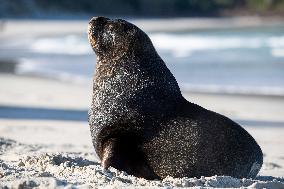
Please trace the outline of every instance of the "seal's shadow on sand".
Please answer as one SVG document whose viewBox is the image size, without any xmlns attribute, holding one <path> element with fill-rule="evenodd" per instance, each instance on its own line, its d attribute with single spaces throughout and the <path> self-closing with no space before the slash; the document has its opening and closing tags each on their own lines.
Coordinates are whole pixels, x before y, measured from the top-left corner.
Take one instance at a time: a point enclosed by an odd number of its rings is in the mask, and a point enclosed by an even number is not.
<svg viewBox="0 0 284 189">
<path fill-rule="evenodd" d="M 33 107 L 11 106 L 6 106 L 0 105 L 0 118 L 9 119 L 27 119 L 44 120 L 48 120 L 79 121 L 87 121 L 87 118 L 88 110 L 63 109 L 53 108 L 39 108 Z M 255 127 L 265 126 L 282 127 L 284 126 L 284 122 L 278 121 L 251 120 L 241 119 L 232 119 L 235 121 L 245 126 L 257 126 Z"/>
</svg>

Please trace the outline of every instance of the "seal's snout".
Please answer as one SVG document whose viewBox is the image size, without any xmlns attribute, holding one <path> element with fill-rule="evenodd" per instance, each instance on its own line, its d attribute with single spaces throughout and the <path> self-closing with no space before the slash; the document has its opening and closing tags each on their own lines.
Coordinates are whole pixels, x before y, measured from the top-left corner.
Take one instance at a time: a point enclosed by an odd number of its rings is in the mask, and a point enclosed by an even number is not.
<svg viewBox="0 0 284 189">
<path fill-rule="evenodd" d="M 101 31 L 103 31 L 103 28 L 105 25 L 110 19 L 103 17 L 94 17 L 89 21 L 88 30 L 88 37 L 91 44 L 93 48 L 96 46 L 98 36 Z"/>
<path fill-rule="evenodd" d="M 107 22 L 110 19 L 103 17 L 94 17 L 89 21 L 88 30 L 88 36 L 91 46 L 94 48 L 96 45 L 99 32 L 101 31 L 103 27 Z"/>
</svg>

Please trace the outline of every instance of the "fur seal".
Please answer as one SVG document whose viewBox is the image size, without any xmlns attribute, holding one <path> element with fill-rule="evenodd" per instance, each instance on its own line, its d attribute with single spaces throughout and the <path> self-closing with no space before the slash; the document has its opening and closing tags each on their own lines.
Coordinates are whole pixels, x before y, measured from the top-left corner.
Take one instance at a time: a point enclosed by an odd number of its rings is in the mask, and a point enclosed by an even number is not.
<svg viewBox="0 0 284 189">
<path fill-rule="evenodd" d="M 112 20 L 104 17 L 95 17 L 90 20 L 88 30 L 88 37 L 91 45 L 97 56 L 96 72 L 94 76 L 92 104 L 89 113 L 89 122 L 93 144 L 104 168 L 113 167 L 125 171 L 129 174 L 148 179 L 162 179 L 169 175 L 173 177 L 194 177 L 218 175 L 226 175 L 239 178 L 252 178 L 256 176 L 262 166 L 263 156 L 261 149 L 254 139 L 241 126 L 224 116 L 205 109 L 184 99 L 175 78 L 157 53 L 148 36 L 136 26 L 126 21 L 119 19 Z"/>
</svg>

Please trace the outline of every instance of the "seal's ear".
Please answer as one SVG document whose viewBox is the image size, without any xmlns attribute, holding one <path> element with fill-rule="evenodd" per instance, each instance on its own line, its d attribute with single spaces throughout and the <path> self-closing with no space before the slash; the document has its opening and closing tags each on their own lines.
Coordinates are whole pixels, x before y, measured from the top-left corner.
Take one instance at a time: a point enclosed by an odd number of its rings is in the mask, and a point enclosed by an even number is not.
<svg viewBox="0 0 284 189">
<path fill-rule="evenodd" d="M 147 179 L 159 179 L 159 178 L 148 165 L 144 155 L 135 142 L 133 144 L 133 139 L 126 140 L 128 139 L 124 137 L 121 137 L 124 139 L 118 138 L 113 138 L 109 139 L 103 144 L 102 161 L 101 163 L 104 169 L 108 169 L 110 166 L 120 170 L 126 171 L 129 174 L 131 174 L 138 177 L 143 177 Z"/>
</svg>

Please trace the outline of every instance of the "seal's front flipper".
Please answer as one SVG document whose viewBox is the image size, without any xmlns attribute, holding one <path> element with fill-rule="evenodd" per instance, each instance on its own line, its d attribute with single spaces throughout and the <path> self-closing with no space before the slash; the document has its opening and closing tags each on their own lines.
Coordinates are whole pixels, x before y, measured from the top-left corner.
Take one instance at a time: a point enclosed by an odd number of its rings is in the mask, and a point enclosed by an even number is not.
<svg viewBox="0 0 284 189">
<path fill-rule="evenodd" d="M 113 138 L 105 142 L 105 143 L 103 147 L 103 153 L 102 160 L 101 164 L 104 169 L 108 169 L 111 166 L 120 164 L 119 163 L 118 158 L 119 152 L 117 150 L 117 139 L 113 139 Z"/>
<path fill-rule="evenodd" d="M 110 167 L 110 166 L 120 170 L 122 170 L 128 173 L 138 177 L 143 177 L 147 179 L 159 179 L 159 178 L 148 165 L 143 153 L 139 148 L 137 144 L 138 143 L 132 142 L 136 140 L 134 140 L 126 137 L 122 137 L 120 138 L 112 138 L 106 141 L 103 145 L 102 162 L 101 162 L 104 169 L 106 169 Z"/>
</svg>

